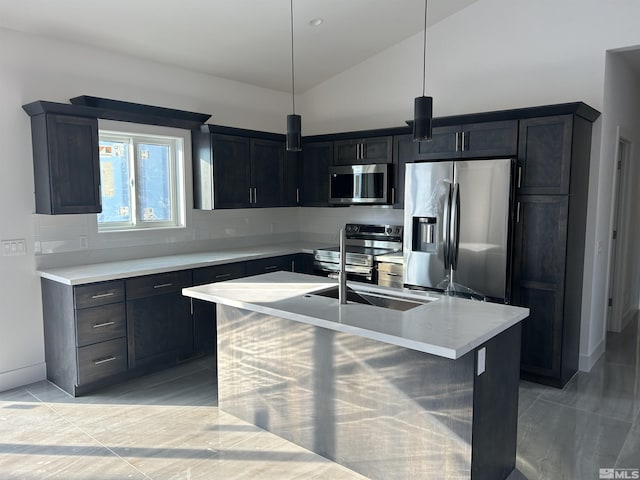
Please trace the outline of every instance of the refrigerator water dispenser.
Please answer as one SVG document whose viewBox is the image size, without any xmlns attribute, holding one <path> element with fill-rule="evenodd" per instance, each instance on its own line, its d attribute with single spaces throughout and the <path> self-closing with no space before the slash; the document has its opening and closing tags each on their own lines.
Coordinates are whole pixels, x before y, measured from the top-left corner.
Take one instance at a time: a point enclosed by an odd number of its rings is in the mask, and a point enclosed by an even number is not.
<svg viewBox="0 0 640 480">
<path fill-rule="evenodd" d="M 437 224 L 437 217 L 413 217 L 413 225 L 412 232 L 413 236 L 412 241 L 412 251 L 435 253 L 437 250 L 436 240 Z"/>
</svg>

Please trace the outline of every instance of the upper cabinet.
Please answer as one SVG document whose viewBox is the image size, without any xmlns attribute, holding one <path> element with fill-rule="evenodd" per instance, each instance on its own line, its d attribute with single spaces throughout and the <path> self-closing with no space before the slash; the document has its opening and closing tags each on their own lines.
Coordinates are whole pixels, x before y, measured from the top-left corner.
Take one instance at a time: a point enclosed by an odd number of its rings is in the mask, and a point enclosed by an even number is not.
<svg viewBox="0 0 640 480">
<path fill-rule="evenodd" d="M 550 194 L 561 195 L 569 193 L 569 181 L 572 150 L 573 126 L 573 115 L 561 115 L 557 116 L 526 119 L 520 121 L 520 138 L 519 142 L 517 184 L 519 194 Z"/>
<path fill-rule="evenodd" d="M 383 136 L 358 139 L 339 140 L 334 142 L 334 165 L 364 164 L 387 163 L 392 163 L 393 136 Z"/>
<path fill-rule="evenodd" d="M 205 125 L 201 130 L 192 132 L 193 152 L 194 199 L 194 208 L 206 210 L 215 209 L 293 206 L 297 204 L 297 165 L 297 157 L 287 154 L 285 161 L 284 138 L 271 139 L 216 133 L 216 126 Z"/>
<path fill-rule="evenodd" d="M 333 142 L 304 142 L 302 152 L 302 159 L 300 171 L 300 206 L 307 206 L 318 207 L 329 206 L 329 168 L 333 163 L 333 152 L 334 154 Z"/>
<path fill-rule="evenodd" d="M 457 158 L 481 158 L 515 156 L 518 150 L 518 120 L 506 120 L 508 121 L 483 122 L 449 126 L 434 127 L 432 140 L 418 143 L 416 158 L 420 160 L 433 160 Z"/>
<path fill-rule="evenodd" d="M 418 141 L 414 143 L 412 134 L 398 135 L 393 137 L 393 160 L 394 168 L 393 187 L 391 198 L 391 202 L 394 209 L 400 209 L 404 208 L 404 196 L 405 174 L 405 168 L 406 164 L 414 161 Z"/>
<path fill-rule="evenodd" d="M 98 213 L 102 211 L 100 186 L 101 182 L 99 152 L 98 119 L 106 119 L 191 129 L 208 119 L 209 115 L 87 96 L 70 99 L 72 104 L 38 101 L 23 105 L 23 109 L 31 118 L 36 214 L 75 214 Z"/>
<path fill-rule="evenodd" d="M 36 213 L 49 214 L 101 213 L 100 168 L 98 152 L 98 122 L 96 118 L 70 115 L 48 111 L 40 101 L 23 107 L 31 117 L 32 139 L 34 169 Z"/>
</svg>

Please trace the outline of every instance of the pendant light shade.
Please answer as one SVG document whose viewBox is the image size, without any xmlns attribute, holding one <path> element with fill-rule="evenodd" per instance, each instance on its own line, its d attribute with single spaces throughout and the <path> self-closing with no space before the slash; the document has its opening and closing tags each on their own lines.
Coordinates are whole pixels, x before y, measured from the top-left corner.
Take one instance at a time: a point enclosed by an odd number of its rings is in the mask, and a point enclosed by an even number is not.
<svg viewBox="0 0 640 480">
<path fill-rule="evenodd" d="M 425 0 L 424 17 L 423 55 L 423 73 L 422 96 L 414 98 L 414 105 L 413 141 L 422 141 L 431 140 L 432 136 L 433 104 L 433 98 L 425 96 L 426 72 L 426 53 L 427 31 L 427 0 Z"/>
<path fill-rule="evenodd" d="M 290 0 L 290 15 L 291 37 L 291 67 L 292 89 L 292 114 L 287 115 L 286 151 L 301 151 L 301 116 L 295 114 L 295 91 L 294 58 L 294 51 L 293 8 L 293 0 Z"/>
<path fill-rule="evenodd" d="M 425 96 L 415 97 L 414 105 L 413 139 L 416 141 L 430 140 L 432 138 L 433 98 Z"/>
<path fill-rule="evenodd" d="M 291 114 L 287 116 L 287 122 L 286 145 L 286 151 L 301 151 L 301 115 Z"/>
</svg>

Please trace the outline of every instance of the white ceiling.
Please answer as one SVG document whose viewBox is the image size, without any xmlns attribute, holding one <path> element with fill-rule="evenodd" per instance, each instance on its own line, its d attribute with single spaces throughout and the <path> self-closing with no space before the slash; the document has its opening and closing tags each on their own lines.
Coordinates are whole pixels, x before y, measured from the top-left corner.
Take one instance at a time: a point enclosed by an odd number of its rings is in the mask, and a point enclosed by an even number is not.
<svg viewBox="0 0 640 480">
<path fill-rule="evenodd" d="M 290 0 L 109 0 L 105 1 L 75 0 L 15 0 L 0 2 L 0 26 L 128 54 L 263 87 L 287 92 L 291 92 Z M 424 0 L 294 0 L 294 36 L 296 93 L 301 93 L 377 53 L 421 31 L 424 20 Z M 478 0 L 429 0 L 428 23 L 432 25 Z M 324 18 L 324 23 L 318 27 L 309 26 L 309 21 L 317 17 Z"/>
</svg>

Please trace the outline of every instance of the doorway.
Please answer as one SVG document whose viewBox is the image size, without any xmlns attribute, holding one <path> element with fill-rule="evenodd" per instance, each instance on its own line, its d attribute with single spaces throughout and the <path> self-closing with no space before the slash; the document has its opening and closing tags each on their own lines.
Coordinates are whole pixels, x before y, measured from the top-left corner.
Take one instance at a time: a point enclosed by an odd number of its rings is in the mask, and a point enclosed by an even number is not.
<svg viewBox="0 0 640 480">
<path fill-rule="evenodd" d="M 611 268 L 610 275 L 607 316 L 607 331 L 620 332 L 631 320 L 637 308 L 638 295 L 634 287 L 635 283 L 633 277 L 636 267 L 632 261 L 635 257 L 630 239 L 633 235 L 631 228 L 632 206 L 632 187 L 633 169 L 630 161 L 632 148 L 631 142 L 622 136 L 618 127 L 615 163 L 614 198 L 612 214 L 612 237 L 610 264 Z"/>
</svg>

